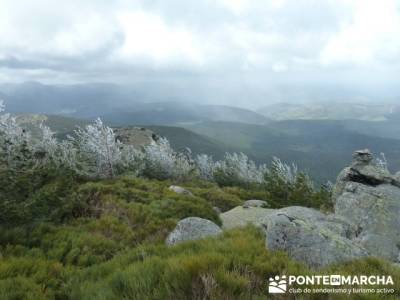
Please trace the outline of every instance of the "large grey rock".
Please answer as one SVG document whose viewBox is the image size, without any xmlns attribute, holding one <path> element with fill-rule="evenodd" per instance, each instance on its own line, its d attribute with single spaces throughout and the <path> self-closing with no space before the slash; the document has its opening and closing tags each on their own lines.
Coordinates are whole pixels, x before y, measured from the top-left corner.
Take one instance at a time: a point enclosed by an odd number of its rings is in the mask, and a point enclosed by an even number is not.
<svg viewBox="0 0 400 300">
<path fill-rule="evenodd" d="M 256 226 L 260 226 L 263 219 L 270 214 L 276 210 L 274 209 L 269 209 L 258 207 L 254 207 L 244 208 L 241 206 L 239 206 L 221 214 L 220 213 L 220 218 L 222 221 L 224 229 L 229 229 L 241 227 L 245 227 L 246 225 L 251 224 Z"/>
<path fill-rule="evenodd" d="M 169 190 L 174 192 L 178 194 L 188 195 L 189 196 L 193 196 L 193 194 L 188 190 L 184 188 L 179 186 L 171 185 L 169 188 Z"/>
<path fill-rule="evenodd" d="M 363 150 L 359 150 L 354 152 L 353 157 L 353 161 L 351 165 L 340 172 L 335 185 L 333 189 L 333 201 L 336 202 L 337 198 L 344 192 L 345 188 L 347 182 L 358 182 L 362 184 L 373 186 L 377 186 L 381 184 L 389 184 L 396 185 L 400 187 L 400 181 L 394 176 L 390 174 L 388 170 L 374 163 L 373 157 L 371 153 L 368 149 Z"/>
<path fill-rule="evenodd" d="M 346 184 L 349 180 L 350 178 L 350 174 L 351 170 L 350 167 L 347 167 L 341 171 L 338 176 L 336 180 L 336 183 L 333 187 L 332 192 L 332 199 L 334 203 L 335 203 L 337 199 L 343 192 L 345 188 Z"/>
<path fill-rule="evenodd" d="M 346 220 L 354 226 L 355 230 L 352 240 L 363 247 L 372 255 L 385 258 L 396 262 L 399 261 L 400 245 L 400 237 L 398 233 L 400 226 L 400 179 L 398 175 L 391 175 L 387 169 L 375 164 L 371 153 L 367 150 L 361 150 L 355 152 L 353 156 L 353 164 L 341 172 L 334 188 L 335 216 Z"/>
<path fill-rule="evenodd" d="M 244 202 L 243 207 L 243 208 L 256 207 L 266 208 L 270 206 L 269 205 L 266 201 L 260 200 L 248 200 Z"/>
<path fill-rule="evenodd" d="M 266 244 L 269 249 L 287 251 L 290 256 L 307 264 L 314 267 L 320 267 L 328 264 L 341 262 L 369 255 L 385 258 L 395 262 L 400 262 L 400 237 L 399 233 L 400 223 L 400 174 L 393 175 L 385 168 L 375 163 L 373 156 L 369 150 L 354 151 L 352 164 L 340 173 L 333 190 L 333 198 L 335 205 L 335 214 L 325 215 L 318 211 L 302 207 L 290 207 L 278 210 L 265 217 L 261 224 L 266 232 Z"/>
<path fill-rule="evenodd" d="M 282 250 L 287 252 L 291 257 L 312 267 L 318 268 L 329 264 L 347 261 L 360 257 L 368 255 L 368 252 L 363 248 L 344 236 L 350 225 L 340 218 L 328 217 L 316 210 L 302 207 L 288 207 L 274 212 L 263 220 L 262 225 L 266 233 L 266 247 L 271 250 Z"/>
<path fill-rule="evenodd" d="M 361 150 L 358 150 L 353 153 L 353 161 L 358 163 L 367 164 L 371 163 L 372 162 L 374 158 L 372 153 L 371 153 L 369 149 L 365 149 Z"/>
<path fill-rule="evenodd" d="M 394 185 L 388 184 L 383 184 L 376 186 L 370 186 L 356 182 L 348 182 L 345 186 L 344 192 L 337 198 L 335 206 L 335 214 L 347 220 L 355 225 L 357 233 L 355 239 L 355 241 L 368 250 L 373 255 L 389 259 L 393 261 L 397 261 L 399 256 L 400 238 L 399 232 L 400 224 L 400 189 Z"/>
<path fill-rule="evenodd" d="M 223 232 L 220 227 L 214 223 L 208 220 L 197 217 L 188 217 L 178 222 L 176 227 L 168 236 L 166 240 L 166 245 L 174 245 L 182 242 L 201 239 L 211 236 L 216 236 Z"/>
<path fill-rule="evenodd" d="M 123 145 L 127 145 L 135 147 L 137 149 L 141 149 L 141 148 L 149 145 L 153 142 L 158 140 L 160 138 L 153 131 L 142 127 L 133 127 L 118 127 L 113 129 L 115 134 L 116 139 L 120 141 Z"/>
<path fill-rule="evenodd" d="M 396 181 L 400 183 L 400 171 L 398 172 L 394 175 L 395 182 Z M 397 183 L 396 186 L 398 186 Z"/>
</svg>

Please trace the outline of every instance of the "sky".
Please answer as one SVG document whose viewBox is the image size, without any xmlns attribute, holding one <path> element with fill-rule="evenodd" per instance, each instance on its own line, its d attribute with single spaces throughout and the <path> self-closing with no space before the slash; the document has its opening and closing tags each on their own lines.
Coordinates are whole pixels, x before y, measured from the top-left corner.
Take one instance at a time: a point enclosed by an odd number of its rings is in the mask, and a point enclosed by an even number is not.
<svg viewBox="0 0 400 300">
<path fill-rule="evenodd" d="M 63 84 L 97 82 L 110 82 L 122 84 L 155 83 L 169 85 L 183 95 L 190 95 L 190 91 L 204 95 L 205 101 L 217 101 L 242 105 L 251 102 L 258 105 L 269 99 L 275 101 L 328 99 L 333 95 L 339 98 L 378 101 L 382 99 L 400 99 L 400 88 L 398 83 L 400 72 L 400 0 L 170 0 L 113 0 L 71 0 L 65 1 L 43 0 L 0 0 L 0 83 L 34 81 L 50 84 Z"/>
</svg>

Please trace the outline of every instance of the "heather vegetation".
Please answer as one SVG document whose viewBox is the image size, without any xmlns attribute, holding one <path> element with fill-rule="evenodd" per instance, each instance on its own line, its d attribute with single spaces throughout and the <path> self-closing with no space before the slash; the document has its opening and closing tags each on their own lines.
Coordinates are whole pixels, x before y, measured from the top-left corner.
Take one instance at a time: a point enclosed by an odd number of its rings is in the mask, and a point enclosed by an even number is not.
<svg viewBox="0 0 400 300">
<path fill-rule="evenodd" d="M 0 116 L 0 299 L 263 299 L 267 297 L 266 279 L 271 275 L 283 273 L 306 274 L 313 272 L 303 265 L 292 261 L 285 254 L 265 250 L 263 232 L 251 227 L 225 232 L 222 237 L 187 243 L 174 247 L 164 246 L 165 238 L 180 219 L 191 216 L 201 217 L 222 225 L 215 207 L 225 212 L 249 199 L 266 200 L 272 208 L 299 205 L 330 210 L 330 184 L 317 187 L 306 174 L 276 158 L 269 166 L 256 164 L 242 153 L 227 154 L 223 160 L 217 161 L 206 155 L 193 157 L 189 149 L 179 152 L 173 150 L 165 138 L 141 148 L 123 144 L 116 139 L 113 130 L 99 121 L 80 129 L 63 141 L 57 140 L 49 128 L 42 125 L 35 134 L 21 128 L 15 118 L 7 113 Z M 328 273 L 341 271 L 352 274 L 392 274 L 395 283 L 400 282 L 400 271 L 389 264 L 375 259 L 368 259 L 321 270 Z M 172 184 L 180 184 L 190 191 L 191 195 L 175 193 L 167 188 Z"/>
</svg>

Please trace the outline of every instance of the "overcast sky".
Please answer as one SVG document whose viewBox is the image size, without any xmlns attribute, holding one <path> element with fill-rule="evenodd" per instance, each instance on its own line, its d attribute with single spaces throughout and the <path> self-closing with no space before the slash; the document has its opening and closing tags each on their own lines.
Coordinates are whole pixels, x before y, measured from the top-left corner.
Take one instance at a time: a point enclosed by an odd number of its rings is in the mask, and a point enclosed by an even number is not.
<svg viewBox="0 0 400 300">
<path fill-rule="evenodd" d="M 0 82 L 18 82 L 34 80 L 47 83 L 114 82 L 125 83 L 154 80 L 172 82 L 176 85 L 205 89 L 226 95 L 226 90 L 232 90 L 243 96 L 241 102 L 267 97 L 281 100 L 300 95 L 311 97 L 307 93 L 319 94 L 334 90 L 344 96 L 375 99 L 380 97 L 395 98 L 399 96 L 400 60 L 400 0 L 179 0 L 144 0 L 140 1 L 78 0 L 59 1 L 49 0 L 0 0 Z"/>
</svg>

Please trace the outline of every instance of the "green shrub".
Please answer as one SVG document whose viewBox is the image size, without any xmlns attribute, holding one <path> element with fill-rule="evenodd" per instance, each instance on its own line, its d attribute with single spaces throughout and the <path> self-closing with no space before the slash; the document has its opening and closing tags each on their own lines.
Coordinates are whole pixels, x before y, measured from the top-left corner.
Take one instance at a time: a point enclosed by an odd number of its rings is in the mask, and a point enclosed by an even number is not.
<svg viewBox="0 0 400 300">
<path fill-rule="evenodd" d="M 285 254 L 281 252 L 272 252 L 265 249 L 263 233 L 252 227 L 225 232 L 222 238 L 211 238 L 199 241 L 185 243 L 174 247 L 158 246 L 146 246 L 137 248 L 133 251 L 116 257 L 112 260 L 103 264 L 93 266 L 75 274 L 75 278 L 68 283 L 64 291 L 71 294 L 78 299 L 102 299 L 102 295 L 107 295 L 107 299 L 259 299 L 267 299 L 267 279 L 277 274 L 304 275 L 310 275 L 316 272 L 300 264 L 293 261 Z M 400 270 L 383 261 L 367 258 L 318 270 L 318 274 L 350 274 L 354 275 L 375 274 L 391 274 L 395 283 L 394 289 L 399 289 Z M 321 299 L 322 295 L 314 295 L 311 299 Z M 340 299 L 340 296 L 330 295 L 331 299 Z"/>
<path fill-rule="evenodd" d="M 53 299 L 57 291 L 61 290 L 65 274 L 62 264 L 56 261 L 26 257 L 15 258 L 11 257 L 1 262 L 0 267 L 0 299 Z"/>
<path fill-rule="evenodd" d="M 265 250 L 264 234 L 256 228 L 249 227 L 226 232 L 220 237 L 188 242 L 172 247 L 168 247 L 158 242 L 120 250 L 114 257 L 103 262 L 98 261 L 91 264 L 81 264 L 79 268 L 65 266 L 53 259 L 5 256 L 0 264 L 0 299 L 149 299 L 268 299 L 267 288 L 267 279 L 277 274 L 310 275 L 316 272 L 299 263 L 293 261 L 284 253 Z M 318 274 L 367 275 L 374 274 L 394 276 L 395 288 L 399 292 L 400 284 L 400 268 L 378 259 L 367 258 L 343 264 L 329 266 L 317 272 Z M 91 243 L 86 241 L 89 251 L 95 253 Z M 73 256 L 70 252 L 65 252 L 64 261 Z M 309 299 L 320 299 L 325 295 L 312 295 Z M 54 233 L 58 238 L 65 236 L 65 232 Z M 333 299 L 340 299 L 340 296 L 328 295 Z M 55 244 L 63 244 L 59 239 Z M 368 299 L 378 299 L 372 295 Z"/>
<path fill-rule="evenodd" d="M 313 207 L 318 209 L 323 208 L 326 210 L 332 210 L 331 195 L 329 190 L 322 186 L 319 190 L 315 189 L 306 174 L 302 173 L 298 174 L 293 182 L 288 182 L 273 173 L 266 175 L 266 181 L 264 185 L 265 190 L 268 195 L 269 201 L 272 207 L 280 208 L 282 207 L 300 205 L 298 206 Z"/>
<path fill-rule="evenodd" d="M 33 231 L 30 237 L 30 242 L 32 246 L 39 248 L 44 252 L 47 258 L 58 261 L 64 264 L 70 264 L 80 266 L 87 266 L 102 262 L 112 258 L 117 253 L 122 249 L 124 245 L 97 233 L 88 231 L 85 227 L 81 225 L 75 226 L 65 226 L 61 227 L 47 226 L 41 226 Z"/>
<path fill-rule="evenodd" d="M 41 286 L 37 284 L 32 280 L 28 278 L 20 277 L 13 278 L 8 278 L 0 281 L 0 299 L 15 300 L 27 300 L 50 299 L 54 299 L 50 293 L 50 295 L 46 295 Z"/>
<path fill-rule="evenodd" d="M 217 187 L 205 189 L 192 189 L 195 195 L 204 198 L 208 202 L 214 207 L 218 207 L 222 211 L 226 211 L 231 209 L 242 204 L 243 202 L 237 195 L 228 193 L 221 189 Z"/>
<path fill-rule="evenodd" d="M 232 187 L 223 187 L 222 189 L 225 193 L 239 197 L 242 200 L 249 200 L 254 199 L 263 200 L 268 202 L 269 198 L 269 194 L 266 190 L 264 185 L 258 185 L 253 185 L 248 188 Z"/>
<path fill-rule="evenodd" d="M 61 222 L 71 217 L 76 204 L 71 197 L 72 192 L 77 186 L 78 179 L 72 174 L 62 170 L 44 169 L 29 169 L 18 172 L 14 170 L 2 170 L 0 173 L 0 225 L 7 226 L 12 226 L 40 221 L 46 221 Z"/>
<path fill-rule="evenodd" d="M 82 216 L 97 217 L 106 212 L 111 212 L 119 217 L 118 212 L 126 211 L 130 208 L 143 211 L 144 216 L 148 216 L 148 219 L 161 220 L 165 220 L 169 219 L 177 221 L 185 217 L 196 216 L 204 218 L 220 223 L 218 216 L 212 208 L 212 205 L 202 198 L 198 197 L 192 197 L 188 195 L 181 195 L 169 190 L 169 182 L 152 181 L 148 181 L 141 179 L 122 178 L 122 179 L 106 181 L 94 183 L 88 183 L 80 187 L 77 193 L 78 203 L 85 203 L 85 208 L 81 211 Z"/>
</svg>

